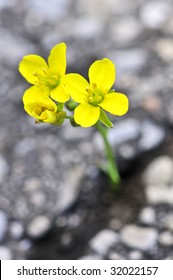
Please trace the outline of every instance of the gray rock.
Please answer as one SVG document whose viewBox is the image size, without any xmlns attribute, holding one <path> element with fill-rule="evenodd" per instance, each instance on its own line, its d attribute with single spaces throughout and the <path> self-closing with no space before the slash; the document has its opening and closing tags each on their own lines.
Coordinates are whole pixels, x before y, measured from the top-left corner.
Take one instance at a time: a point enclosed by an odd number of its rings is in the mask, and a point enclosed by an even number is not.
<svg viewBox="0 0 173 280">
<path fill-rule="evenodd" d="M 4 246 L 0 246 L 0 260 L 11 260 L 13 256 L 11 251 L 8 247 Z"/>
<path fill-rule="evenodd" d="M 164 61 L 169 62 L 173 61 L 173 40 L 171 39 L 161 39 L 157 41 L 154 47 L 154 48 L 156 52 Z"/>
<path fill-rule="evenodd" d="M 143 177 L 144 182 L 147 184 L 169 184 L 173 182 L 173 159 L 167 156 L 160 156 L 156 158 L 149 164 L 144 172 Z"/>
<path fill-rule="evenodd" d="M 36 0 L 38 1 L 31 0 L 27 0 L 26 2 L 28 10 L 32 13 L 35 13 L 45 20 L 50 22 L 54 21 L 58 18 L 60 18 L 65 15 L 66 11 L 67 3 L 68 5 L 67 1 L 59 0 L 51 0 L 51 5 L 47 5 L 47 1 L 45 0 Z"/>
<path fill-rule="evenodd" d="M 16 40 L 16 35 L 14 34 L 12 34 L 5 29 L 1 29 L 0 33 L 0 37 L 4 39 L 0 41 L 0 51 L 1 55 L 0 60 L 2 62 L 8 63 L 10 65 L 16 66 L 22 58 L 25 55 L 29 53 L 35 53 L 35 50 L 32 44 L 26 40 L 22 38 L 18 37 Z M 10 47 L 13 46 L 13 48 Z"/>
<path fill-rule="evenodd" d="M 68 220 L 68 224 L 69 228 L 74 228 L 78 227 L 81 223 L 81 217 L 79 215 L 75 214 L 74 214 L 70 216 Z"/>
<path fill-rule="evenodd" d="M 9 226 L 9 233 L 12 238 L 12 239 L 17 240 L 21 239 L 23 235 L 24 231 L 24 229 L 23 225 L 19 222 L 18 222 L 14 221 L 16 222 L 11 222 Z"/>
<path fill-rule="evenodd" d="M 69 142 L 74 141 L 85 140 L 88 136 L 88 130 L 81 127 L 78 127 L 74 129 L 74 127 L 72 127 L 69 123 L 65 123 L 63 124 L 64 126 L 62 132 L 63 139 L 66 141 L 71 141 Z"/>
<path fill-rule="evenodd" d="M 39 191 L 35 191 L 37 192 L 33 192 L 30 197 L 29 199 L 33 206 L 38 208 L 45 204 L 46 202 L 46 196 L 43 192 Z"/>
<path fill-rule="evenodd" d="M 173 231 L 173 213 L 169 213 L 171 214 L 167 214 L 164 219 L 164 226 L 169 230 Z"/>
<path fill-rule="evenodd" d="M 88 254 L 90 255 L 85 255 L 79 258 L 79 260 L 101 260 L 101 256 L 96 254 Z"/>
<path fill-rule="evenodd" d="M 0 242 L 2 242 L 4 240 L 6 232 L 7 232 L 8 222 L 8 220 L 6 214 L 2 211 L 0 211 Z"/>
<path fill-rule="evenodd" d="M 120 144 L 120 145 L 117 150 L 117 155 L 123 160 L 127 162 L 129 161 L 129 162 L 134 160 L 134 159 L 138 158 L 140 152 L 137 148 L 135 144 L 123 143 L 125 144 Z"/>
<path fill-rule="evenodd" d="M 165 133 L 164 129 L 160 126 L 157 125 L 150 121 L 146 120 L 141 124 L 141 137 L 138 144 L 139 149 L 144 152 L 149 151 L 155 148 L 156 148 L 164 141 L 165 137 Z"/>
<path fill-rule="evenodd" d="M 63 233 L 60 238 L 60 244 L 62 248 L 70 248 L 73 243 L 73 239 L 72 234 L 68 233 Z"/>
<path fill-rule="evenodd" d="M 61 213 L 65 211 L 70 207 L 71 207 L 73 203 L 75 203 L 78 197 L 81 186 L 80 181 L 81 179 L 84 175 L 84 168 L 81 164 L 81 166 L 77 166 L 71 169 L 68 175 L 67 174 L 67 178 L 59 187 L 59 193 L 57 199 L 56 209 L 57 213 Z"/>
<path fill-rule="evenodd" d="M 86 16 L 87 17 L 81 17 L 81 18 L 74 21 L 73 24 L 73 30 L 71 30 L 71 34 L 72 34 L 76 37 L 82 38 L 85 39 L 90 39 L 97 35 L 97 37 L 100 33 L 101 35 L 103 22 L 98 19 L 99 18 L 94 17 L 90 17 Z"/>
<path fill-rule="evenodd" d="M 1 184 L 8 173 L 9 169 L 9 166 L 5 158 L 1 155 L 0 156 L 0 182 Z"/>
<path fill-rule="evenodd" d="M 34 239 L 38 239 L 41 238 L 48 233 L 51 228 L 51 223 L 50 219 L 46 216 L 37 216 L 29 223 L 26 229 L 26 231 L 29 237 Z"/>
<path fill-rule="evenodd" d="M 61 215 L 56 219 L 56 221 L 55 222 L 57 226 L 57 227 L 62 228 L 66 226 L 68 222 L 67 218 L 65 216 Z"/>
<path fill-rule="evenodd" d="M 36 144 L 37 146 L 35 139 L 32 137 L 26 137 L 21 140 L 15 145 L 14 150 L 15 155 L 20 156 L 25 156 L 36 148 Z"/>
<path fill-rule="evenodd" d="M 31 193 L 35 191 L 37 191 L 41 188 L 42 184 L 42 183 L 39 179 L 35 177 L 32 177 L 28 179 L 24 182 L 24 191 L 29 192 L 27 193 L 31 192 Z"/>
<path fill-rule="evenodd" d="M 115 25 L 111 25 L 111 32 L 114 40 L 115 39 L 117 41 L 116 37 L 117 39 L 118 37 L 118 42 L 122 42 L 124 45 L 125 41 L 126 43 L 130 42 L 138 37 L 141 32 L 142 32 L 142 28 L 138 21 L 135 18 L 131 17 L 125 17 L 127 18 L 117 21 Z"/>
<path fill-rule="evenodd" d="M 166 115 L 167 119 L 170 125 L 173 126 L 173 101 L 170 100 L 169 104 L 167 104 L 166 110 L 167 108 Z"/>
<path fill-rule="evenodd" d="M 154 209 L 150 207 L 146 207 L 144 208 L 143 208 L 139 215 L 139 218 L 140 222 L 144 223 L 142 224 L 150 225 L 155 224 L 156 220 L 156 215 Z"/>
<path fill-rule="evenodd" d="M 124 260 L 124 257 L 120 254 L 117 252 L 113 250 L 111 250 L 108 254 L 108 259 L 111 260 Z"/>
<path fill-rule="evenodd" d="M 173 203 L 173 186 L 170 187 L 166 185 L 147 185 L 145 189 L 146 198 L 148 202 L 148 203 L 155 204 L 160 204 L 165 203 L 163 204 L 168 204 L 172 205 Z"/>
<path fill-rule="evenodd" d="M 0 9 L 12 7 L 16 4 L 16 0 L 7 0 L 9 1 L 5 0 L 0 0 Z"/>
<path fill-rule="evenodd" d="M 126 119 L 128 120 L 121 121 L 115 124 L 113 129 L 110 129 L 108 133 L 108 137 L 109 141 L 112 146 L 121 144 L 132 140 L 136 140 L 139 137 L 140 133 L 140 122 L 134 119 Z M 103 150 L 104 148 L 103 142 L 101 136 L 97 133 L 94 138 L 93 140 L 94 146 L 95 146 L 97 150 Z"/>
<path fill-rule="evenodd" d="M 129 255 L 129 259 L 132 260 L 140 260 L 144 257 L 143 256 L 142 252 L 135 250 L 134 250 L 130 252 Z"/>
<path fill-rule="evenodd" d="M 140 227 L 132 224 L 128 224 L 130 225 L 126 225 L 121 231 L 121 235 L 120 236 L 123 243 L 130 247 L 139 249 L 145 251 L 152 248 L 155 245 L 157 238 L 158 233 L 157 232 L 154 228 L 150 228 Z"/>
<path fill-rule="evenodd" d="M 147 62 L 147 52 L 143 49 L 135 49 L 135 48 L 131 50 L 125 50 L 113 52 L 110 52 L 109 56 L 112 61 L 116 63 L 117 68 L 120 73 L 135 72 L 142 69 L 145 65 Z"/>
<path fill-rule="evenodd" d="M 113 219 L 109 222 L 109 226 L 112 230 L 116 230 L 115 231 L 120 229 L 122 227 L 122 223 L 121 220 L 115 218 Z"/>
<path fill-rule="evenodd" d="M 17 247 L 17 248 L 21 253 L 25 253 L 26 252 L 32 247 L 32 243 L 31 240 L 27 239 L 22 239 L 24 240 L 19 241 Z"/>
<path fill-rule="evenodd" d="M 163 232 L 159 235 L 158 240 L 159 243 L 164 246 L 169 246 L 173 245 L 173 234 L 171 232 L 167 231 L 166 231 L 164 232 Z"/>
<path fill-rule="evenodd" d="M 89 241 L 89 245 L 93 251 L 94 250 L 97 253 L 101 255 L 106 255 L 109 249 L 119 241 L 119 235 L 113 231 L 109 229 L 104 229 L 99 232 Z"/>
<path fill-rule="evenodd" d="M 162 26 L 167 20 L 169 16 L 171 11 L 170 6 L 166 3 L 162 1 L 153 1 L 149 2 L 144 4 L 146 5 L 142 6 L 140 13 L 140 18 L 142 22 L 146 27 L 156 29 L 162 27 Z"/>
</svg>

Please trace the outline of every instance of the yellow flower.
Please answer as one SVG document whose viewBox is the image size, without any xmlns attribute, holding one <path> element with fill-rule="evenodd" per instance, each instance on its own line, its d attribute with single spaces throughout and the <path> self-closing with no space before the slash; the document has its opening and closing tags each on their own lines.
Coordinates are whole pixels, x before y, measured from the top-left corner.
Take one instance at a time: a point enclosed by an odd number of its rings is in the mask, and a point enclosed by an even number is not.
<svg viewBox="0 0 173 280">
<path fill-rule="evenodd" d="M 66 47 L 65 43 L 61 43 L 53 47 L 48 58 L 48 64 L 42 57 L 33 54 L 25 56 L 23 58 L 19 65 L 19 71 L 28 82 L 34 85 L 34 89 L 31 90 L 41 95 L 44 88 L 44 93 L 48 96 L 59 102 L 65 102 L 69 99 L 69 95 L 64 91 L 61 80 L 65 74 L 66 70 Z"/>
<path fill-rule="evenodd" d="M 83 127 L 88 127 L 94 125 L 100 118 L 100 121 L 104 122 L 103 119 L 108 118 L 102 109 L 103 109 L 114 115 L 120 116 L 124 114 L 128 111 L 128 99 L 124 94 L 110 91 L 111 88 L 114 83 L 116 74 L 115 73 L 115 67 L 111 60 L 105 58 L 102 60 L 97 60 L 90 66 L 88 75 L 89 77 L 89 82 L 79 74 L 67 74 L 63 79 L 63 83 L 65 91 L 70 95 L 75 102 L 80 103 L 77 107 L 74 112 L 74 118 L 75 122 Z"/>
<path fill-rule="evenodd" d="M 31 116 L 38 122 L 43 122 L 58 125 L 62 124 L 65 118 L 66 114 L 64 111 L 57 112 L 57 106 L 48 96 L 44 95 L 44 91 L 42 96 L 35 91 L 35 87 L 33 86 L 26 90 L 23 96 L 23 100 L 24 106 L 25 111 Z"/>
</svg>

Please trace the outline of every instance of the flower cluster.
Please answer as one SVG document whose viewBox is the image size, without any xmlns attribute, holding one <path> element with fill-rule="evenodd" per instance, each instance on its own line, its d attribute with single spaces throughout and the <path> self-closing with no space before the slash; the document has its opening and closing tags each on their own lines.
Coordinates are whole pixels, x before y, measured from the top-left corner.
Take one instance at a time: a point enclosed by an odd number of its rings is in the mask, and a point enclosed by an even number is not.
<svg viewBox="0 0 173 280">
<path fill-rule="evenodd" d="M 116 74 L 114 64 L 107 58 L 95 61 L 90 67 L 88 73 L 89 81 L 80 75 L 75 73 L 66 74 L 66 43 L 60 43 L 53 47 L 48 58 L 47 63 L 42 57 L 33 54 L 25 56 L 23 58 L 19 65 L 19 71 L 23 76 L 32 86 L 26 90 L 23 96 L 24 110 L 39 123 L 43 122 L 57 125 L 61 125 L 67 117 L 71 120 L 72 125 L 79 125 L 83 127 L 90 127 L 100 121 L 107 127 L 111 127 L 113 126 L 105 111 L 114 115 L 120 116 L 125 114 L 128 110 L 128 99 L 124 94 L 118 93 L 111 89 L 115 81 Z M 74 115 L 68 115 L 67 109 L 64 109 L 64 104 L 70 111 L 74 111 Z"/>
</svg>

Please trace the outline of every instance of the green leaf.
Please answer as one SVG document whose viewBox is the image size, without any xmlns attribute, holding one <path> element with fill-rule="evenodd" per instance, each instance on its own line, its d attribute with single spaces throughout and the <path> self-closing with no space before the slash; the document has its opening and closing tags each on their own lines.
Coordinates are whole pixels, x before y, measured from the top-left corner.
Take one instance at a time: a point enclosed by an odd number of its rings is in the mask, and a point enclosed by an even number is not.
<svg viewBox="0 0 173 280">
<path fill-rule="evenodd" d="M 111 127 L 112 129 L 113 125 L 112 122 L 111 122 L 105 112 L 101 109 L 100 111 L 100 115 L 99 120 L 107 127 Z"/>
</svg>

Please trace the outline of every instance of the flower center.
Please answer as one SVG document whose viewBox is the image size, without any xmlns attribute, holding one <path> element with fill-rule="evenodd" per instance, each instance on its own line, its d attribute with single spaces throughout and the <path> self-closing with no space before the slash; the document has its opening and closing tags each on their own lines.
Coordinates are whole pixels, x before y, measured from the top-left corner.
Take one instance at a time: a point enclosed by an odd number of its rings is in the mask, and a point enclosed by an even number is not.
<svg viewBox="0 0 173 280">
<path fill-rule="evenodd" d="M 98 106 L 99 102 L 100 104 L 101 102 L 102 101 L 104 97 L 104 93 L 102 91 L 101 93 L 99 89 L 98 89 L 96 84 L 92 84 L 92 88 L 86 88 L 87 94 L 87 103 L 88 103 L 94 106 Z"/>
<path fill-rule="evenodd" d="M 60 80 L 58 76 L 56 75 L 51 75 L 50 72 L 49 74 L 45 68 L 41 68 L 39 72 L 34 71 L 33 74 L 37 79 L 35 82 L 35 85 L 38 87 L 48 87 L 52 89 L 54 89 L 58 85 Z"/>
</svg>

